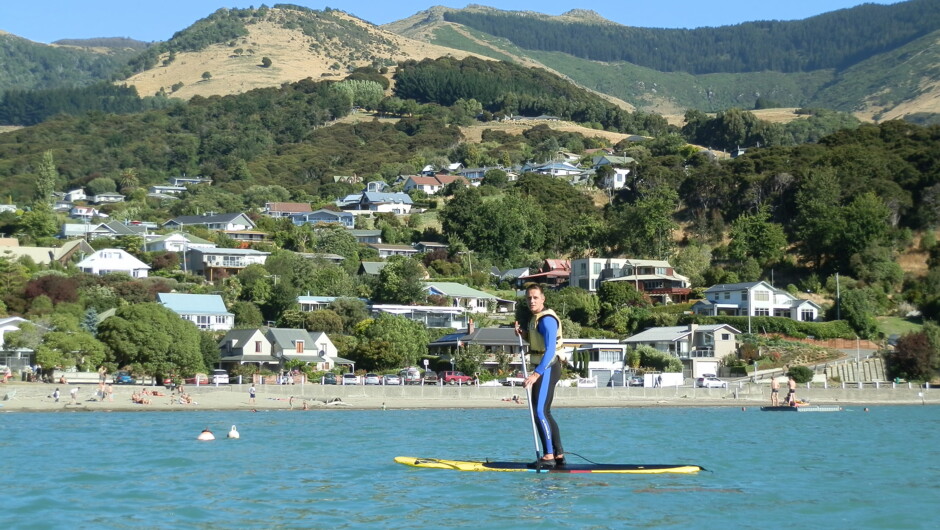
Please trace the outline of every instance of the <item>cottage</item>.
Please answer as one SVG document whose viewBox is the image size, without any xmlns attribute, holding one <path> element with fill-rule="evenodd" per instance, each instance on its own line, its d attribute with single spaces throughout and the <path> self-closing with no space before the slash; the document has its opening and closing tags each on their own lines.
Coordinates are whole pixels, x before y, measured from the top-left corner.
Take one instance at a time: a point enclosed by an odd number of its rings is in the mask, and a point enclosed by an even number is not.
<svg viewBox="0 0 940 530">
<path fill-rule="evenodd" d="M 255 223 L 243 213 L 227 213 L 223 214 L 210 214 L 183 216 L 177 217 L 168 221 L 163 224 L 164 228 L 176 229 L 180 229 L 185 226 L 201 226 L 210 230 L 221 231 L 234 231 L 251 230 L 256 228 Z"/>
<path fill-rule="evenodd" d="M 311 213 L 312 209 L 309 203 L 285 202 L 267 202 L 265 206 L 263 214 L 275 218 L 293 217 L 296 215 Z"/>
<path fill-rule="evenodd" d="M 169 293 L 158 293 L 158 302 L 179 315 L 185 320 L 192 321 L 200 330 L 217 331 L 224 331 L 231 330 L 234 326 L 234 314 L 227 311 L 221 296 L 213 294 L 191 294 Z"/>
<path fill-rule="evenodd" d="M 354 228 L 355 222 L 355 217 L 352 213 L 345 211 L 336 211 L 325 209 L 319 209 L 315 211 L 307 213 L 300 213 L 292 215 L 291 218 L 293 224 L 299 226 L 306 224 L 336 224 L 348 229 Z"/>
<path fill-rule="evenodd" d="M 451 299 L 453 307 L 465 307 L 469 313 L 485 313 L 490 312 L 490 305 L 495 312 L 507 313 L 514 313 L 516 301 L 500 299 L 491 294 L 471 288 L 455 282 L 425 282 L 424 290 L 430 295 L 444 296 Z"/>
</svg>

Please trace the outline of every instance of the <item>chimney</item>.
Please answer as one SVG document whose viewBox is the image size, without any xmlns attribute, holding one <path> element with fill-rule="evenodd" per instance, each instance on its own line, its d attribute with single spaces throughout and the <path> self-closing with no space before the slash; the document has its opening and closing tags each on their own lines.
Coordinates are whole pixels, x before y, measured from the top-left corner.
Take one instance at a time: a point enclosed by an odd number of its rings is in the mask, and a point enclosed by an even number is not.
<svg viewBox="0 0 940 530">
<path fill-rule="evenodd" d="M 468 335 L 474 333 L 475 329 L 475 327 L 473 319 L 472 318 L 468 320 Z"/>
</svg>

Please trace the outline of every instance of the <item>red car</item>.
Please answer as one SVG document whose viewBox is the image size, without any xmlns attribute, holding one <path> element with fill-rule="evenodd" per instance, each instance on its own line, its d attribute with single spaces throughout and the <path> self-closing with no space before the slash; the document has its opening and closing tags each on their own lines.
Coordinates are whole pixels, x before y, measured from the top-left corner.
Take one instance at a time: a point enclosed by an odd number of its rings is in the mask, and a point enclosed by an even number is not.
<svg viewBox="0 0 940 530">
<path fill-rule="evenodd" d="M 444 384 L 450 384 L 454 385 L 459 384 L 468 384 L 473 381 L 473 377 L 464 374 L 458 371 L 445 371 L 440 373 L 440 378 Z"/>
</svg>

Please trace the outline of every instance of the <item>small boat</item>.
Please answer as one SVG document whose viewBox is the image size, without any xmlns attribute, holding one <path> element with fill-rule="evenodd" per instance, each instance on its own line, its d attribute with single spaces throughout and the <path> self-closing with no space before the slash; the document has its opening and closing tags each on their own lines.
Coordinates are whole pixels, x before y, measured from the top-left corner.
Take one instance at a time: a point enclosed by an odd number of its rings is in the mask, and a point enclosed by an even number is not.
<svg viewBox="0 0 940 530">
<path fill-rule="evenodd" d="M 789 412 L 836 412 L 844 410 L 841 406 L 831 405 L 800 405 L 798 406 L 767 406 L 759 408 L 762 411 Z"/>
</svg>

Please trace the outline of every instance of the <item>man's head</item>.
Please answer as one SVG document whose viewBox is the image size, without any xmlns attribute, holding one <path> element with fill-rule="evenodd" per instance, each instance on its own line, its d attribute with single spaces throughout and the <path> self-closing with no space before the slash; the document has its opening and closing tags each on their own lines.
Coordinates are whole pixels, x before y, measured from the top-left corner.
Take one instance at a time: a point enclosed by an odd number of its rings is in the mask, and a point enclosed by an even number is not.
<svg viewBox="0 0 940 530">
<path fill-rule="evenodd" d="M 544 310 L 545 298 L 544 292 L 541 286 L 537 284 L 531 284 L 526 287 L 526 299 L 529 309 L 533 314 L 538 313 Z"/>
</svg>

